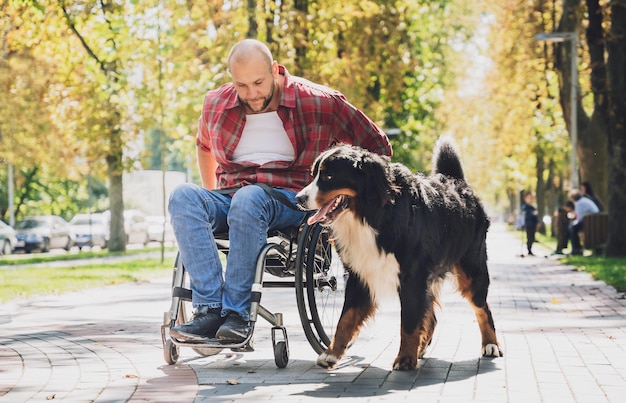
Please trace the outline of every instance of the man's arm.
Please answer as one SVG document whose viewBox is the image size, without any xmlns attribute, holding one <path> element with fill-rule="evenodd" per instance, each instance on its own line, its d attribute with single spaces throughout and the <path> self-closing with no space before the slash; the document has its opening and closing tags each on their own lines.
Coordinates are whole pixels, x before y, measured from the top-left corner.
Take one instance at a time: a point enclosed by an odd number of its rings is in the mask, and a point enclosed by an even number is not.
<svg viewBox="0 0 626 403">
<path fill-rule="evenodd" d="M 338 124 L 342 127 L 342 132 L 338 134 L 338 139 L 343 142 L 360 146 L 380 155 L 392 156 L 392 148 L 386 133 L 380 128 L 363 112 L 350 103 L 341 93 L 339 96 L 334 97 L 335 107 L 335 114 L 338 118 Z"/>
<path fill-rule="evenodd" d="M 216 188 L 216 178 L 217 162 L 211 152 L 203 150 L 201 147 L 197 147 L 197 158 L 198 164 L 202 185 L 205 189 L 212 190 Z"/>
</svg>

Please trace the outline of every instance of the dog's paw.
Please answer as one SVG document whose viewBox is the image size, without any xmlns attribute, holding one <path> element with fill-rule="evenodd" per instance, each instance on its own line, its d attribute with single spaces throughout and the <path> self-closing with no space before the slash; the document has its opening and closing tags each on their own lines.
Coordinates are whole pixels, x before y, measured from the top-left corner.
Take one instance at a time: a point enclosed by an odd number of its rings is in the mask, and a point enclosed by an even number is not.
<svg viewBox="0 0 626 403">
<path fill-rule="evenodd" d="M 496 344 L 488 344 L 482 347 L 482 356 L 487 357 L 501 357 L 503 356 L 503 352 L 501 348 Z"/>
<path fill-rule="evenodd" d="M 333 368 L 338 362 L 339 358 L 333 355 L 326 352 L 324 352 L 318 356 L 316 363 L 319 366 L 324 368 L 329 369 Z"/>
<path fill-rule="evenodd" d="M 414 357 L 402 356 L 398 356 L 395 360 L 393 366 L 393 370 L 414 370 L 417 368 L 418 362 L 416 358 Z"/>
</svg>

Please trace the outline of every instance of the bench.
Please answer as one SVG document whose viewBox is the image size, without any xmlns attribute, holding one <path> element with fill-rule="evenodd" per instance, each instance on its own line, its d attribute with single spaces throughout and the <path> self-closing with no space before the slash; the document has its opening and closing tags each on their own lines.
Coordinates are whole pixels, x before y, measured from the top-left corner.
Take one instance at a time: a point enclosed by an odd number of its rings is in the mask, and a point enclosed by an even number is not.
<svg viewBox="0 0 626 403">
<path fill-rule="evenodd" d="M 604 249 L 605 249 L 608 236 L 608 214 L 604 212 L 596 213 L 585 215 L 583 221 L 583 244 L 585 249 L 591 250 L 596 254 L 601 254 Z"/>
</svg>

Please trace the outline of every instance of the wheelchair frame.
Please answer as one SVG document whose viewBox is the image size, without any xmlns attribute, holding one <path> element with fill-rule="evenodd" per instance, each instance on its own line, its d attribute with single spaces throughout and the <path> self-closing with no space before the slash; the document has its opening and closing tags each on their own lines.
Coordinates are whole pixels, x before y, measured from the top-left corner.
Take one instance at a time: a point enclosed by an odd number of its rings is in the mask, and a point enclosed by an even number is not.
<svg viewBox="0 0 626 403">
<path fill-rule="evenodd" d="M 344 299 L 343 287 L 346 277 L 338 257 L 332 253 L 332 243 L 327 229 L 318 224 L 308 225 L 305 218 L 300 226 L 279 230 L 273 230 L 268 233 L 268 242 L 262 249 L 257 259 L 251 300 L 250 319 L 251 330 L 247 339 L 240 343 L 221 343 L 216 339 L 208 339 L 204 342 L 177 340 L 169 335 L 169 329 L 188 320 L 189 314 L 186 310 L 190 307 L 185 302 L 191 301 L 191 291 L 187 286 L 187 273 L 181 258 L 177 255 L 174 266 L 172 282 L 172 299 L 170 309 L 164 313 L 164 319 L 161 330 L 165 361 L 169 364 L 175 364 L 179 358 L 179 346 L 191 347 L 198 355 L 207 356 L 217 354 L 223 349 L 229 349 L 240 352 L 253 351 L 252 341 L 256 319 L 260 316 L 272 325 L 271 334 L 275 363 L 280 369 L 286 367 L 289 360 L 289 344 L 282 313 L 273 313 L 260 304 L 263 289 L 277 287 L 295 287 L 298 312 L 307 340 L 316 353 L 320 354 L 328 347 L 337 323 Z M 216 234 L 215 237 L 219 252 L 229 254 L 229 245 L 228 234 Z M 295 281 L 264 281 L 263 276 L 266 272 L 279 277 L 293 277 Z"/>
</svg>

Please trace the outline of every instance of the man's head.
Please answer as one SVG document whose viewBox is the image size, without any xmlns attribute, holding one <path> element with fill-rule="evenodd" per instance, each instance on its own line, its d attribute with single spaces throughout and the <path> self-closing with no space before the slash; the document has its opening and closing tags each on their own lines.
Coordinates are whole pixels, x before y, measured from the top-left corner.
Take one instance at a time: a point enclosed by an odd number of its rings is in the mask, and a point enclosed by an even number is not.
<svg viewBox="0 0 626 403">
<path fill-rule="evenodd" d="M 265 44 L 259 41 L 251 39 L 245 39 L 236 44 L 231 50 L 228 57 L 228 69 L 239 98 L 242 103 L 252 112 L 257 113 L 266 111 L 273 99 L 277 94 L 276 90 L 279 71 L 277 62 L 273 60 L 270 50 Z"/>
<path fill-rule="evenodd" d="M 575 202 L 579 200 L 582 196 L 580 191 L 577 189 L 571 189 L 569 192 L 569 198 Z"/>
</svg>

